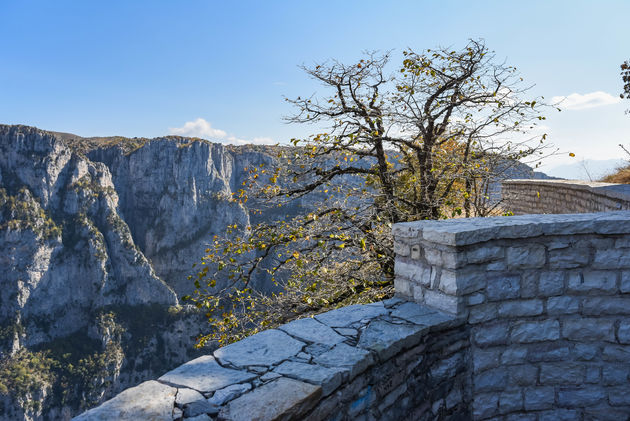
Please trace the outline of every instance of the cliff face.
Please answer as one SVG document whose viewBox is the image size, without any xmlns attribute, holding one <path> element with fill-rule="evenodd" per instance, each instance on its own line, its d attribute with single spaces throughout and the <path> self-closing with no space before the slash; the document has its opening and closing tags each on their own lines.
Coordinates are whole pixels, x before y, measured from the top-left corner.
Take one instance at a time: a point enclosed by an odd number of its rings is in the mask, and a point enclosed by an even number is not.
<svg viewBox="0 0 630 421">
<path fill-rule="evenodd" d="M 32 127 L 0 125 L 0 269 L 0 377 L 0 419 L 63 419 L 147 378 L 154 377 L 194 356 L 190 351 L 200 320 L 196 312 L 186 311 L 173 315 L 166 311 L 179 304 L 178 297 L 193 289 L 187 277 L 204 252 L 205 244 L 231 224 L 248 225 L 248 209 L 225 199 L 241 187 L 246 167 L 273 164 L 269 149 L 228 148 L 210 142 L 174 137 L 150 140 L 113 138 L 83 139 L 76 136 L 46 132 Z M 95 380 L 60 394 L 60 385 L 69 379 L 78 384 L 82 382 L 75 372 L 63 369 L 47 376 L 39 375 L 26 379 L 19 378 L 20 369 L 33 366 L 33 361 L 51 363 L 39 372 L 50 372 L 55 364 L 84 364 Z M 112 336 L 100 327 L 105 316 L 120 332 Z M 80 352 L 73 348 L 77 341 L 92 344 Z M 72 361 L 65 359 L 67 350 L 72 351 Z"/>
<path fill-rule="evenodd" d="M 171 288 L 158 277 L 144 255 L 135 244 L 128 226 L 119 210 L 119 197 L 114 187 L 110 172 L 104 164 L 91 161 L 73 151 L 53 136 L 33 128 L 18 126 L 0 126 L 0 261 L 5 269 L 0 275 L 0 318 L 4 321 L 20 322 L 27 334 L 20 337 L 24 345 L 32 345 L 71 333 L 87 324 L 86 315 L 91 309 L 111 305 L 132 305 L 154 303 L 173 305 L 178 303 L 177 297 Z"/>
</svg>

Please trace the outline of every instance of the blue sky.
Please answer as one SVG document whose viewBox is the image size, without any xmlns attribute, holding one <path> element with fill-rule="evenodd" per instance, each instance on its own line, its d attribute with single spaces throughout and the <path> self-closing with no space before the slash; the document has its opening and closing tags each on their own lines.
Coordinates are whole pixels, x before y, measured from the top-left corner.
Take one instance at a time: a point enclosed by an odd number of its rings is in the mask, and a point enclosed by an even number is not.
<svg viewBox="0 0 630 421">
<path fill-rule="evenodd" d="M 319 90 L 298 67 L 334 58 L 344 62 L 357 59 L 363 50 L 393 50 L 395 55 L 408 46 L 417 51 L 440 45 L 462 47 L 469 38 L 483 38 L 498 58 L 519 69 L 526 81 L 536 85 L 531 93 L 549 98 L 570 95 L 563 112 L 550 113 L 547 123 L 550 141 L 566 153 L 552 159 L 546 167 L 584 159 L 606 159 L 623 157 L 618 143 L 630 144 L 630 116 L 623 113 L 630 101 L 617 101 L 621 88 L 619 64 L 630 57 L 630 1 L 386 1 L 130 1 L 0 0 L 0 123 L 33 125 L 44 129 L 70 132 L 85 136 L 114 135 L 154 137 L 171 133 L 188 134 L 225 141 L 283 142 L 308 133 L 310 128 L 286 125 L 281 118 L 292 111 L 282 98 L 309 95 Z M 577 158 L 568 158 L 568 152 L 575 152 Z"/>
</svg>

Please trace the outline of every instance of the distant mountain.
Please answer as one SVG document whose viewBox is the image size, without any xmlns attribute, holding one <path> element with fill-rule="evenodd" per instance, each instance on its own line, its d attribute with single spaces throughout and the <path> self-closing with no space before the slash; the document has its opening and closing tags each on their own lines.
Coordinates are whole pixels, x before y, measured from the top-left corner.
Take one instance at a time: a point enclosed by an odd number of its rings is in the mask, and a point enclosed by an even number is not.
<svg viewBox="0 0 630 421">
<path fill-rule="evenodd" d="M 618 168 L 627 165 L 627 161 L 623 159 L 615 159 L 599 160 L 587 159 L 568 164 L 561 165 L 553 167 L 545 171 L 548 174 L 552 176 L 566 179 L 570 179 L 590 181 L 597 181 L 601 179 L 605 176 L 614 172 Z"/>
</svg>

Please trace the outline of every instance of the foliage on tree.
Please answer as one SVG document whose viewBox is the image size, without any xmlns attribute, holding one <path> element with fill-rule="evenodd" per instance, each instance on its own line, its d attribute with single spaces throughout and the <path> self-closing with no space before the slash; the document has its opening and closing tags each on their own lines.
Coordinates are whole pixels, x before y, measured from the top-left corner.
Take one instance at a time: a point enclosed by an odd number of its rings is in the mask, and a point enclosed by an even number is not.
<svg viewBox="0 0 630 421">
<path fill-rule="evenodd" d="M 290 320 L 348 304 L 378 300 L 393 294 L 394 256 L 391 228 L 393 223 L 458 216 L 484 216 L 498 211 L 496 200 L 490 197 L 492 183 L 501 179 L 520 158 L 538 156 L 545 136 L 529 137 L 523 134 L 546 118 L 540 113 L 544 105 L 539 98 L 523 99 L 528 89 L 515 68 L 496 61 L 482 41 L 471 41 L 461 50 L 442 48 L 422 52 L 404 51 L 400 67 L 390 77 L 386 72 L 392 54 L 368 53 L 354 65 L 333 61 L 302 69 L 326 89 L 327 94 L 289 100 L 297 112 L 286 119 L 292 123 L 313 124 L 322 130 L 304 139 L 292 139 L 294 147 L 280 150 L 277 168 L 250 167 L 249 185 L 229 200 L 242 201 L 255 197 L 263 213 L 300 207 L 305 211 L 246 227 L 230 226 L 224 238 L 215 237 L 193 278 L 196 290 L 188 299 L 207 312 L 212 331 L 199 339 L 200 347 L 213 338 L 223 344 Z M 266 277 L 276 286 L 270 294 L 258 291 L 256 281 Z"/>
</svg>

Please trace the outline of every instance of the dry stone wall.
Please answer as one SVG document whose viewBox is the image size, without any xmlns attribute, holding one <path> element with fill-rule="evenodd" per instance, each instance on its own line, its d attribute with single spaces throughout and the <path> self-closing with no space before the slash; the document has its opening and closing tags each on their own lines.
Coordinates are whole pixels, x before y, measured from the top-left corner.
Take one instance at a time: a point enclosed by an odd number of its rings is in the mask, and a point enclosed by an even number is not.
<svg viewBox="0 0 630 421">
<path fill-rule="evenodd" d="M 396 290 L 402 296 L 466 319 L 470 328 L 472 416 L 476 420 L 576 420 L 597 419 L 626 420 L 630 414 L 630 212 L 569 215 L 538 215 L 408 223 L 395 225 L 396 253 Z"/>
<path fill-rule="evenodd" d="M 502 193 L 503 207 L 506 211 L 510 211 L 517 215 L 528 214 L 552 214 L 602 212 L 624 210 L 630 210 L 630 185 L 594 182 L 588 182 L 576 180 L 561 180 L 515 179 L 502 182 Z"/>
<path fill-rule="evenodd" d="M 419 304 L 392 298 L 384 302 L 346 307 L 309 318 L 294 321 L 275 329 L 267 330 L 187 363 L 153 381 L 146 382 L 125 391 L 109 401 L 79 416 L 74 420 L 232 420 L 236 421 L 259 420 L 470 420 L 469 390 L 469 329 L 462 319 Z"/>
<path fill-rule="evenodd" d="M 397 224 L 393 228 L 396 256 L 396 298 L 373 304 L 350 306 L 267 330 L 185 364 L 153 381 L 146 382 L 79 416 L 77 420 L 338 420 L 534 420 L 627 420 L 630 413 L 630 211 L 566 215 L 536 215 L 431 221 Z"/>
</svg>

